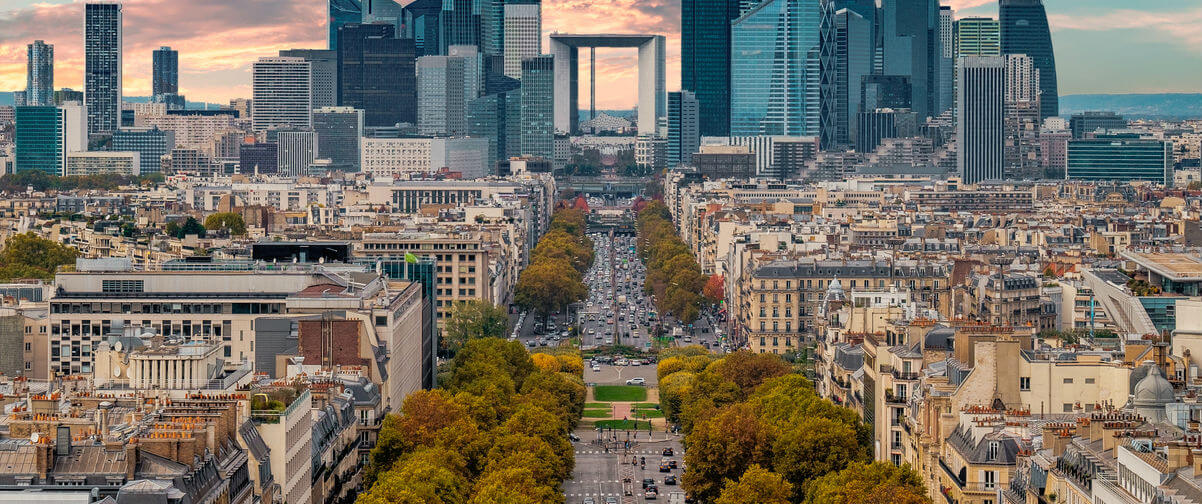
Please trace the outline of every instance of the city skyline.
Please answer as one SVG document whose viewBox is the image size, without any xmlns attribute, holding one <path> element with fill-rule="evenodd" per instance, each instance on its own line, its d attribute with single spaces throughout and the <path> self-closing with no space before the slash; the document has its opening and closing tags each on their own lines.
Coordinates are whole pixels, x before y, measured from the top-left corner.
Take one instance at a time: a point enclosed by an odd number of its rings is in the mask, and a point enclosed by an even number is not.
<svg viewBox="0 0 1202 504">
<path fill-rule="evenodd" d="M 250 67 L 258 57 L 275 55 L 281 49 L 325 48 L 326 44 L 325 1 L 307 0 L 296 2 L 265 0 L 246 5 L 225 0 L 164 6 L 152 0 L 125 1 L 124 94 L 129 97 L 151 95 L 151 54 L 158 46 L 169 45 L 180 52 L 180 92 L 193 100 L 217 103 L 251 95 Z M 1121 1 L 1062 0 L 1048 5 L 1048 16 L 1057 53 L 1060 94 L 1191 92 L 1202 76 L 1202 7 L 1187 0 L 1168 0 L 1125 10 Z M 21 91 L 25 86 L 26 45 L 39 38 L 55 46 L 55 86 L 83 89 L 82 4 L 60 1 L 0 0 L 0 91 Z M 589 2 L 582 0 L 547 0 L 543 6 L 543 38 L 557 31 L 567 33 L 655 33 L 667 35 L 667 89 L 676 91 L 680 86 L 680 0 Z M 626 50 L 598 50 L 598 109 L 631 108 L 637 100 L 635 55 Z M 989 0 L 954 0 L 947 3 L 957 10 L 957 16 L 997 16 L 997 2 Z M 188 22 L 163 22 L 175 18 Z"/>
</svg>

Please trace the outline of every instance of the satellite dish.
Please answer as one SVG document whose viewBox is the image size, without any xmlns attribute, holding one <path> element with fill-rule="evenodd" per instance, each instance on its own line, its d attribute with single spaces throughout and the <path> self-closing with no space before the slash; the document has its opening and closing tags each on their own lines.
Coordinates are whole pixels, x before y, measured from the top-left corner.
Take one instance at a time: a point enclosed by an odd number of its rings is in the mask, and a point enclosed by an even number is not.
<svg viewBox="0 0 1202 504">
<path fill-rule="evenodd" d="M 113 376 L 116 377 L 120 377 L 121 373 L 121 369 L 118 367 L 114 367 L 113 370 Z"/>
<path fill-rule="evenodd" d="M 116 341 L 114 344 L 114 350 L 117 352 L 122 352 L 123 347 L 123 343 L 120 341 Z"/>
<path fill-rule="evenodd" d="M 31 434 L 30 438 L 31 442 L 35 444 L 38 443 L 39 437 L 39 433 L 35 432 Z"/>
</svg>

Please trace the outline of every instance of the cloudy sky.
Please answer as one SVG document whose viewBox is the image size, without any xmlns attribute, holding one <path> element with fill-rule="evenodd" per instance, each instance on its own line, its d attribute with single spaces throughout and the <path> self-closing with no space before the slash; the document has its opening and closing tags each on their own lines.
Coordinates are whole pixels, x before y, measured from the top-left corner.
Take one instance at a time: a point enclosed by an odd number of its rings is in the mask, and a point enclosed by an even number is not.
<svg viewBox="0 0 1202 504">
<path fill-rule="evenodd" d="M 191 99 L 218 103 L 250 94 L 249 66 L 254 59 L 287 48 L 319 48 L 325 46 L 325 0 L 125 0 L 125 95 L 149 95 L 151 50 L 166 44 L 180 51 L 181 91 Z M 1051 20 L 1062 94 L 1095 93 L 1202 92 L 1202 1 L 1190 0 L 1045 0 Z M 82 0 L 0 0 L 0 90 L 24 89 L 26 45 L 38 38 L 55 45 L 56 87 L 82 88 Z M 679 0 L 543 0 L 544 33 L 660 33 L 668 35 L 668 89 L 679 89 Z M 598 108 L 628 108 L 636 102 L 635 50 L 598 50 Z M 959 15 L 996 15 L 995 0 L 949 0 Z M 583 62 L 581 85 L 587 86 L 587 62 Z M 581 94 L 583 106 L 587 98 L 587 87 Z"/>
</svg>

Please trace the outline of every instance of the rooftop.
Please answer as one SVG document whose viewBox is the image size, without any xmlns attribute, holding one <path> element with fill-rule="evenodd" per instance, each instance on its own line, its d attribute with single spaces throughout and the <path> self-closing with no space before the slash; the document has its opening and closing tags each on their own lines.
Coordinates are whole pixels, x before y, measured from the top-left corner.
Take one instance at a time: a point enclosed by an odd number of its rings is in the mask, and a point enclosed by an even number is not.
<svg viewBox="0 0 1202 504">
<path fill-rule="evenodd" d="M 1181 253 L 1160 253 L 1123 251 L 1122 256 L 1137 263 L 1142 267 L 1175 281 L 1202 281 L 1202 261 L 1197 256 Z"/>
</svg>

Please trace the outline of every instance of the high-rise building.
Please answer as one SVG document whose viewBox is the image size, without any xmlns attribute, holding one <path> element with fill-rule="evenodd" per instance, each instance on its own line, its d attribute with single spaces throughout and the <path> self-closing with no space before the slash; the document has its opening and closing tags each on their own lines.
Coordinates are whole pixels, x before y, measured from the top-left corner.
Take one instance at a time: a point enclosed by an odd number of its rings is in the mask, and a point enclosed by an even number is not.
<svg viewBox="0 0 1202 504">
<path fill-rule="evenodd" d="M 417 86 L 418 132 L 423 135 L 438 136 L 447 136 L 462 135 L 465 131 L 465 114 L 464 77 L 465 59 L 460 57 L 444 56 L 424 56 L 417 59 Z"/>
<path fill-rule="evenodd" d="M 1003 54 L 1025 54 L 1031 57 L 1038 72 L 1041 89 L 1041 119 L 1059 115 L 1058 88 L 1054 50 L 1046 14 L 1042 0 L 1000 0 L 999 9 L 1001 40 L 1001 50 Z"/>
<path fill-rule="evenodd" d="M 364 115 L 362 110 L 346 107 L 323 107 L 313 111 L 313 129 L 317 136 L 317 152 L 321 158 L 330 160 L 332 169 L 344 171 L 358 171 L 359 157 L 359 143 L 364 127 Z"/>
<path fill-rule="evenodd" d="M 278 173 L 283 176 L 294 177 L 308 175 L 309 167 L 320 154 L 318 150 L 318 135 L 312 131 L 280 131 L 277 136 L 277 159 Z"/>
<path fill-rule="evenodd" d="M 400 25 L 403 21 L 403 8 L 397 0 L 360 0 L 363 7 L 362 23 L 381 23 L 393 25 L 397 32 L 400 33 Z"/>
<path fill-rule="evenodd" d="M 939 17 L 939 38 L 941 46 L 941 55 L 945 58 L 955 58 L 955 11 L 949 6 L 940 6 Z"/>
<path fill-rule="evenodd" d="M 403 22 L 404 32 L 401 38 L 414 39 L 416 57 L 431 55 L 439 55 L 441 47 L 440 40 L 441 24 L 439 20 L 442 10 L 442 0 L 415 0 L 403 8 Z"/>
<path fill-rule="evenodd" d="M 14 106 L 18 107 L 23 106 L 27 106 L 26 92 L 23 90 L 19 91 L 14 91 L 13 94 Z"/>
<path fill-rule="evenodd" d="M 668 92 L 667 164 L 671 168 L 682 164 L 686 165 L 691 164 L 693 155 L 700 146 L 700 137 L 699 126 L 700 122 L 698 102 L 694 93 L 689 91 Z"/>
<path fill-rule="evenodd" d="M 136 127 L 132 128 L 123 128 L 113 132 L 112 149 L 116 151 L 138 152 L 140 161 L 140 173 L 144 175 L 150 173 L 158 173 L 160 169 L 162 156 L 169 154 L 175 147 L 175 131 L 161 130 L 156 127 Z"/>
<path fill-rule="evenodd" d="M 465 101 L 469 101 L 481 95 L 483 85 L 485 77 L 485 67 L 483 58 L 477 46 L 467 45 L 455 45 L 448 48 L 448 56 L 462 58 L 464 62 L 464 73 L 463 84 Z"/>
<path fill-rule="evenodd" d="M 941 105 L 951 105 L 939 103 L 939 78 L 942 74 L 940 65 L 945 63 L 939 35 L 940 12 L 938 0 L 884 1 L 881 11 L 882 18 L 880 22 L 881 30 L 883 74 L 909 76 L 912 97 L 911 109 L 921 117 L 936 116 L 943 112 Z"/>
<path fill-rule="evenodd" d="M 868 111 L 881 108 L 910 109 L 912 101 L 912 91 L 909 77 L 894 75 L 874 75 L 866 75 L 862 78 L 860 110 Z"/>
<path fill-rule="evenodd" d="M 59 175 L 63 173 L 67 153 L 85 150 L 87 145 L 87 129 L 84 110 L 81 105 L 65 105 L 60 107 L 48 106 L 31 107 L 27 106 L 16 106 L 14 113 L 15 130 L 14 134 L 15 154 L 14 170 L 17 172 L 39 170 L 51 175 Z"/>
<path fill-rule="evenodd" d="M 256 142 L 257 143 L 242 144 L 240 150 L 240 173 L 247 174 L 275 174 L 279 172 L 278 166 L 278 144 L 274 143 Z"/>
<path fill-rule="evenodd" d="M 552 159 L 554 154 L 554 58 L 550 55 L 541 55 L 523 61 L 522 66 L 523 71 L 521 81 L 521 148 L 520 155 L 535 156 Z"/>
<path fill-rule="evenodd" d="M 364 111 L 365 127 L 393 127 L 400 123 L 416 123 L 416 81 L 414 40 L 394 38 L 394 26 L 387 24 L 348 24 L 339 29 L 338 74 L 339 105 L 353 107 Z"/>
<path fill-rule="evenodd" d="M 33 43 L 27 45 L 27 69 L 26 94 L 26 106 L 51 106 L 55 105 L 53 98 L 54 92 L 54 47 L 45 43 L 41 40 L 37 40 Z"/>
<path fill-rule="evenodd" d="M 1005 128 L 1006 138 L 1005 151 L 1007 179 L 1035 179 L 1042 178 L 1044 174 L 1043 162 L 1039 154 L 1039 136 L 1042 124 L 1041 117 L 1039 73 L 1035 70 L 1033 60 L 1029 55 L 1004 55 L 1006 60 L 1005 107 Z"/>
<path fill-rule="evenodd" d="M 178 94 L 179 86 L 178 52 L 166 46 L 164 46 L 152 52 L 152 95 L 173 94 Z"/>
<path fill-rule="evenodd" d="M 115 2 L 90 2 L 85 5 L 85 28 L 84 32 L 85 64 L 84 84 L 85 88 L 85 103 L 88 119 L 87 128 L 89 133 L 107 133 L 115 130 L 119 127 L 122 95 L 122 4 Z"/>
<path fill-rule="evenodd" d="M 954 106 L 955 95 L 954 90 L 955 66 L 955 32 L 954 27 L 955 19 L 955 11 L 949 6 L 940 6 L 939 15 L 939 39 L 941 48 L 940 71 L 939 78 L 941 109 L 946 110 Z"/>
<path fill-rule="evenodd" d="M 1066 178 L 1070 180 L 1105 181 L 1150 181 L 1160 184 L 1173 184 L 1173 143 L 1155 139 L 1145 139 L 1133 134 L 1117 134 L 1115 135 L 1100 135 L 1094 138 L 1069 140 L 1068 145 Z"/>
<path fill-rule="evenodd" d="M 338 50 L 338 29 L 345 24 L 360 23 L 362 20 L 363 12 L 361 0 L 327 0 L 328 18 L 328 50 Z"/>
<path fill-rule="evenodd" d="M 505 3 L 504 8 L 503 48 L 505 75 L 512 78 L 521 78 L 521 64 L 524 59 L 534 57 L 542 53 L 541 40 L 541 3 L 518 4 Z"/>
<path fill-rule="evenodd" d="M 452 45 L 479 45 L 481 32 L 481 6 L 485 5 L 485 0 L 444 0 L 442 4 L 442 10 L 439 21 L 441 22 L 440 45 L 439 54 L 448 54 L 447 48 Z"/>
<path fill-rule="evenodd" d="M 309 128 L 311 124 L 312 101 L 311 96 L 311 64 L 302 58 L 282 57 L 263 57 L 252 65 L 252 126 L 255 131 L 265 131 L 271 128 L 285 127 L 300 128 Z"/>
<path fill-rule="evenodd" d="M 970 184 L 986 180 L 1001 180 L 1004 175 L 1004 144 L 1005 58 L 998 56 L 970 56 L 958 59 L 957 118 L 956 122 L 957 136 L 957 167 L 963 181 Z"/>
<path fill-rule="evenodd" d="M 62 88 L 53 92 L 53 105 L 60 106 L 65 103 L 70 102 L 76 102 L 80 104 L 84 103 L 84 95 L 82 91 L 78 91 L 68 88 Z"/>
<path fill-rule="evenodd" d="M 863 77 L 872 73 L 873 53 L 872 22 L 854 10 L 844 8 L 835 13 L 836 38 L 835 59 L 835 90 L 836 112 L 834 141 L 836 145 L 850 146 L 856 137 L 856 115 L 859 110 Z"/>
<path fill-rule="evenodd" d="M 467 108 L 467 132 L 469 136 L 489 139 L 489 161 L 490 173 L 495 174 L 496 162 L 517 155 L 521 150 L 521 85 L 519 80 L 493 74 L 486 83 L 484 96 L 471 101 Z"/>
<path fill-rule="evenodd" d="M 338 96 L 337 91 L 337 75 L 338 67 L 337 52 L 333 50 L 301 49 L 279 50 L 279 57 L 295 57 L 302 58 L 310 63 L 311 73 L 311 94 L 313 102 L 313 108 L 329 107 L 337 105 Z"/>
<path fill-rule="evenodd" d="M 875 152 L 884 139 L 910 137 L 915 135 L 917 131 L 917 121 L 914 113 L 906 109 L 894 109 L 885 108 L 862 112 L 858 116 L 859 129 L 857 133 L 856 145 L 859 152 L 870 153 Z"/>
<path fill-rule="evenodd" d="M 1088 111 L 1083 113 L 1073 114 L 1070 118 L 1070 128 L 1073 138 L 1085 138 L 1088 134 L 1100 131 L 1105 132 L 1112 130 L 1123 129 L 1127 128 L 1127 122 L 1123 117 L 1113 112 L 1107 111 Z"/>
<path fill-rule="evenodd" d="M 683 0 L 681 6 L 681 48 L 682 52 L 681 75 L 681 89 L 694 92 L 698 100 L 701 122 L 700 131 L 703 136 L 726 136 L 730 134 L 731 116 L 731 22 L 740 17 L 740 0 Z"/>
<path fill-rule="evenodd" d="M 994 56 L 1001 55 L 1000 24 L 997 19 L 982 17 L 969 17 L 955 21 L 955 56 Z"/>
<path fill-rule="evenodd" d="M 823 96 L 824 68 L 833 77 L 831 61 L 823 61 L 824 49 L 833 51 L 834 21 L 830 1 L 794 0 L 765 0 L 731 24 L 731 112 L 730 135 L 737 136 L 776 135 L 803 136 L 818 136 L 833 129 L 823 110 L 824 100 L 835 96 Z M 831 40 L 823 40 L 829 33 Z"/>
</svg>

